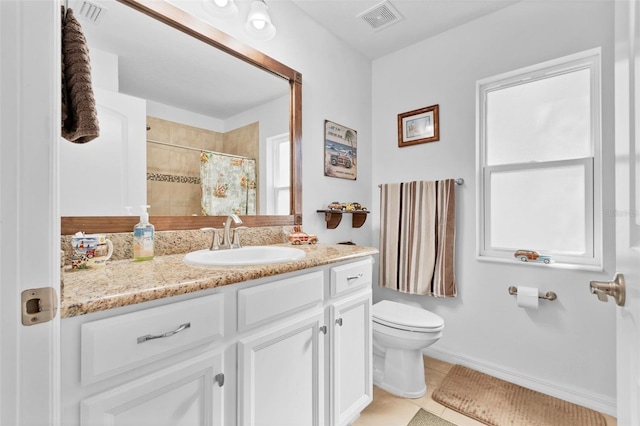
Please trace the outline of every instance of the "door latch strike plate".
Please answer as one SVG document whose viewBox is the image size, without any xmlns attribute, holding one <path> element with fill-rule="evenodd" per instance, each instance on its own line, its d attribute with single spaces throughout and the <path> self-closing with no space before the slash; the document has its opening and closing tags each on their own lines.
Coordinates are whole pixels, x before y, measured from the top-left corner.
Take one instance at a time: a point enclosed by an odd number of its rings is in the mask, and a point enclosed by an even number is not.
<svg viewBox="0 0 640 426">
<path fill-rule="evenodd" d="M 29 326 L 46 322 L 55 318 L 57 311 L 57 295 L 55 289 L 51 287 L 38 288 L 26 290 L 21 293 L 22 321 L 22 325 Z"/>
</svg>

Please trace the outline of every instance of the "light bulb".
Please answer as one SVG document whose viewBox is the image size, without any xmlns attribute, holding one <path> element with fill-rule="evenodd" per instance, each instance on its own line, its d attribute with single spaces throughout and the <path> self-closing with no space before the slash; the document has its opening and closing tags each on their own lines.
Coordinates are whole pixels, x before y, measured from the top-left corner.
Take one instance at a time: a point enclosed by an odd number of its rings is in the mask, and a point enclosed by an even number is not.
<svg viewBox="0 0 640 426">
<path fill-rule="evenodd" d="M 244 30 L 254 39 L 259 40 L 268 40 L 274 37 L 276 33 L 276 30 L 267 11 L 267 6 L 264 0 L 254 0 L 251 4 Z"/>
<path fill-rule="evenodd" d="M 205 8 L 211 15 L 218 17 L 232 17 L 237 16 L 238 12 L 238 8 L 234 1 L 235 0 L 202 0 Z"/>
<path fill-rule="evenodd" d="M 256 29 L 261 30 L 265 28 L 266 22 L 263 20 L 254 20 L 253 22 L 252 20 L 252 24 Z"/>
</svg>

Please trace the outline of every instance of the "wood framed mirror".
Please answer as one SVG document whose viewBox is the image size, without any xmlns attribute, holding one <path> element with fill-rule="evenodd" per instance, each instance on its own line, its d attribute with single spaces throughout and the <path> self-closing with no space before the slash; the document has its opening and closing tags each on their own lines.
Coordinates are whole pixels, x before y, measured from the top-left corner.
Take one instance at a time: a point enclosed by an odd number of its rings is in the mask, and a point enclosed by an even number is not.
<svg viewBox="0 0 640 426">
<path fill-rule="evenodd" d="M 289 84 L 289 124 L 290 148 L 290 194 L 289 199 L 290 211 L 288 215 L 240 215 L 245 226 L 275 226 L 296 225 L 302 223 L 301 181 L 302 77 L 300 73 L 253 48 L 233 38 L 209 24 L 168 2 L 156 0 L 118 0 L 116 1 L 181 32 L 211 47 L 239 59 L 252 66 L 283 79 Z M 68 235 L 80 231 L 87 233 L 98 233 L 130 232 L 139 219 L 138 214 L 130 216 L 61 216 L 61 234 Z M 213 226 L 223 222 L 226 216 L 157 216 L 152 214 L 150 220 L 158 231 L 196 229 Z"/>
</svg>

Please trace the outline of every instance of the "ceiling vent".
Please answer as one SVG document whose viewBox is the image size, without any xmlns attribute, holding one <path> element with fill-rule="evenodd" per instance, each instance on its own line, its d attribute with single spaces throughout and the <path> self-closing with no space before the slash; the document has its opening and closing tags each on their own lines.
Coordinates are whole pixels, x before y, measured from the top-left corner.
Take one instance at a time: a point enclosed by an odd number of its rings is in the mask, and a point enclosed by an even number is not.
<svg viewBox="0 0 640 426">
<path fill-rule="evenodd" d="M 85 20 L 98 24 L 103 18 L 107 10 L 103 7 L 97 3 L 85 0 L 79 2 L 76 10 L 74 10 L 74 13 Z"/>
<path fill-rule="evenodd" d="M 391 25 L 403 19 L 402 17 L 389 1 L 385 1 L 363 12 L 355 17 L 360 18 L 370 25 L 376 32 Z"/>
</svg>

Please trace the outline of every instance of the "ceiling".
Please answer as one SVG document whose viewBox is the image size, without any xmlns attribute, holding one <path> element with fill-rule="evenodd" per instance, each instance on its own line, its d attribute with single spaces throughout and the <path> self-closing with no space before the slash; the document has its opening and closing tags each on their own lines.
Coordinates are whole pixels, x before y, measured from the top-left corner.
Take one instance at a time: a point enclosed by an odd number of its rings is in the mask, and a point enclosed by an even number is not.
<svg viewBox="0 0 640 426">
<path fill-rule="evenodd" d="M 80 14 L 82 5 L 86 0 L 67 0 L 80 21 L 90 47 L 118 55 L 119 92 L 223 120 L 288 95 L 288 84 L 283 80 L 250 66 L 228 55 L 216 56 L 217 50 L 139 13 L 114 0 L 87 0 L 107 9 L 96 23 Z M 521 0 L 266 0 L 275 27 L 286 25 L 287 19 L 292 19 L 291 9 L 284 6 L 292 3 L 329 31 L 368 58 L 375 59 L 513 4 Z M 204 6 L 202 0 L 168 0 L 190 13 L 212 22 L 226 32 L 225 24 L 238 25 L 228 20 L 214 19 Z M 358 15 L 384 3 L 391 15 L 399 18 L 389 25 L 376 30 Z M 236 0 L 242 17 L 246 16 L 251 0 Z M 377 11 L 369 18 L 377 23 Z"/>
<path fill-rule="evenodd" d="M 521 0 L 347 0 L 290 0 L 322 26 L 370 59 L 376 59 L 398 50 L 516 3 Z M 400 16 L 393 23 L 375 30 L 369 23 L 357 15 L 384 4 L 391 6 L 391 10 Z M 276 24 L 277 16 L 272 18 Z"/>
</svg>

